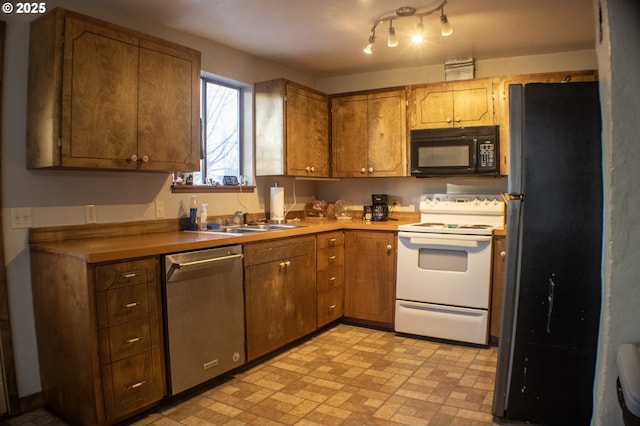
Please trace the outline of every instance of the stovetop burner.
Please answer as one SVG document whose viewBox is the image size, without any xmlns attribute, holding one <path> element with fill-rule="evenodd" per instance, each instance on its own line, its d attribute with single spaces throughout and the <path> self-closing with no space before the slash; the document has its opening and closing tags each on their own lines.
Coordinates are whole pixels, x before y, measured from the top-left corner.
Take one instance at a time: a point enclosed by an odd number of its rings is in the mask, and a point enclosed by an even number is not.
<svg viewBox="0 0 640 426">
<path fill-rule="evenodd" d="M 504 203 L 499 196 L 470 194 L 464 195 L 434 194 L 422 194 L 420 200 L 420 222 L 413 224 L 399 226 L 400 231 L 448 234 L 490 235 L 495 228 L 504 224 Z"/>
<path fill-rule="evenodd" d="M 461 225 L 460 228 L 469 229 L 489 229 L 494 227 L 490 225 L 478 224 L 469 224 L 467 225 Z"/>
</svg>

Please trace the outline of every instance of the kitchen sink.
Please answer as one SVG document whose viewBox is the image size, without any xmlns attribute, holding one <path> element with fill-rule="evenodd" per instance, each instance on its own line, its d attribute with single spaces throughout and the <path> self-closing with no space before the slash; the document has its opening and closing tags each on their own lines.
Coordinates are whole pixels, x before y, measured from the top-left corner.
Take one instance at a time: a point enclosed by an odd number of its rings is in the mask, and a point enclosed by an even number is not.
<svg viewBox="0 0 640 426">
<path fill-rule="evenodd" d="M 237 232 L 241 233 L 260 232 L 264 232 L 282 230 L 299 228 L 303 226 L 298 225 L 284 224 L 247 224 L 243 225 L 234 225 L 222 226 L 219 228 L 225 232 Z"/>
<path fill-rule="evenodd" d="M 217 229 L 209 229 L 206 231 L 194 231 L 197 232 L 201 232 L 221 234 L 239 234 L 256 233 L 292 229 L 304 227 L 302 225 L 282 224 L 245 224 L 241 225 L 225 225 L 221 226 Z"/>
</svg>

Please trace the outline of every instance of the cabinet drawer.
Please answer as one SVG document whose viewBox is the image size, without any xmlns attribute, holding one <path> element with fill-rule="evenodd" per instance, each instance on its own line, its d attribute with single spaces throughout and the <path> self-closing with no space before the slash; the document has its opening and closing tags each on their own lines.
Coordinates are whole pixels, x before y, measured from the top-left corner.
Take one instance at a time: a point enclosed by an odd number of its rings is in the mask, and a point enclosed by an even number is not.
<svg viewBox="0 0 640 426">
<path fill-rule="evenodd" d="M 101 361 L 103 365 L 112 362 L 118 361 L 128 357 L 142 353 L 150 350 L 152 346 L 151 337 L 151 317 L 140 320 L 100 330 L 100 341 Z"/>
<path fill-rule="evenodd" d="M 318 293 L 330 289 L 343 286 L 344 282 L 344 270 L 342 266 L 338 266 L 336 267 L 328 268 L 317 272 L 317 287 Z"/>
<path fill-rule="evenodd" d="M 319 327 L 339 318 L 343 316 L 344 308 L 344 296 L 343 287 L 341 286 L 323 292 L 318 294 L 317 305 L 317 323 Z"/>
<path fill-rule="evenodd" d="M 319 271 L 330 267 L 339 266 L 343 265 L 344 253 L 344 248 L 341 246 L 336 246 L 323 249 L 319 249 L 317 255 L 317 270 Z"/>
<path fill-rule="evenodd" d="M 105 326 L 104 321 L 101 321 L 100 316 L 106 314 L 106 324 L 112 326 L 144 318 L 149 315 L 149 303 L 148 284 L 142 284 L 118 288 L 105 292 L 105 312 L 101 313 L 99 308 L 98 316 L 99 326 Z M 98 296 L 99 301 L 102 299 Z"/>
<path fill-rule="evenodd" d="M 144 259 L 141 260 L 96 266 L 95 270 L 96 288 L 97 291 L 105 290 L 111 288 L 139 284 L 155 281 L 156 277 L 156 271 L 158 263 L 156 259 Z"/>
<path fill-rule="evenodd" d="M 103 367 L 103 382 L 105 397 L 105 404 L 107 411 L 107 417 L 121 417 L 127 413 L 137 411 L 162 399 L 163 395 L 164 382 L 162 375 L 160 349 L 156 349 L 118 361 Z"/>
<path fill-rule="evenodd" d="M 319 250 L 331 247 L 336 247 L 344 245 L 344 236 L 343 232 L 329 232 L 325 233 L 317 234 L 317 249 Z"/>
<path fill-rule="evenodd" d="M 312 254 L 315 258 L 315 237 L 311 236 L 269 241 L 262 243 L 251 244 L 244 247 L 245 262 L 245 266 L 260 264 L 280 260 Z"/>
</svg>

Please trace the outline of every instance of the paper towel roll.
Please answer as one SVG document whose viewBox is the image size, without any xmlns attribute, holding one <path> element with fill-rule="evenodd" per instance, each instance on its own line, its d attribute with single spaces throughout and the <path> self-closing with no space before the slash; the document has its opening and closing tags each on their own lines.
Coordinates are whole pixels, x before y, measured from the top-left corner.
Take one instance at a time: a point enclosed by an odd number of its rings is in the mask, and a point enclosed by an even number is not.
<svg viewBox="0 0 640 426">
<path fill-rule="evenodd" d="M 270 188 L 270 218 L 271 222 L 284 222 L 285 218 L 284 205 L 284 188 L 277 186 Z"/>
</svg>

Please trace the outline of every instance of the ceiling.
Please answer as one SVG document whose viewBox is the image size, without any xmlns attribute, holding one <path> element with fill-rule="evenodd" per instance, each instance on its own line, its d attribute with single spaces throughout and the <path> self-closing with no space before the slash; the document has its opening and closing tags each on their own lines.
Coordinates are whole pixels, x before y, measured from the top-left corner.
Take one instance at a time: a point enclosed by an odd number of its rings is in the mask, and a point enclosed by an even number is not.
<svg viewBox="0 0 640 426">
<path fill-rule="evenodd" d="M 372 55 L 363 54 L 372 26 L 378 17 L 392 13 L 401 6 L 413 6 L 420 12 L 437 6 L 441 0 L 95 0 L 140 18 L 218 42 L 244 52 L 270 60 L 315 77 L 323 77 L 396 68 L 441 64 L 448 59 L 472 57 L 476 60 L 587 49 L 595 47 L 594 0 L 449 0 L 444 10 L 454 30 L 450 37 L 441 37 L 439 12 L 423 18 L 427 38 L 421 46 L 412 45 L 409 37 L 419 21 L 416 17 L 393 20 L 400 45 L 393 49 L 386 46 L 388 22 L 378 26 Z"/>
</svg>

